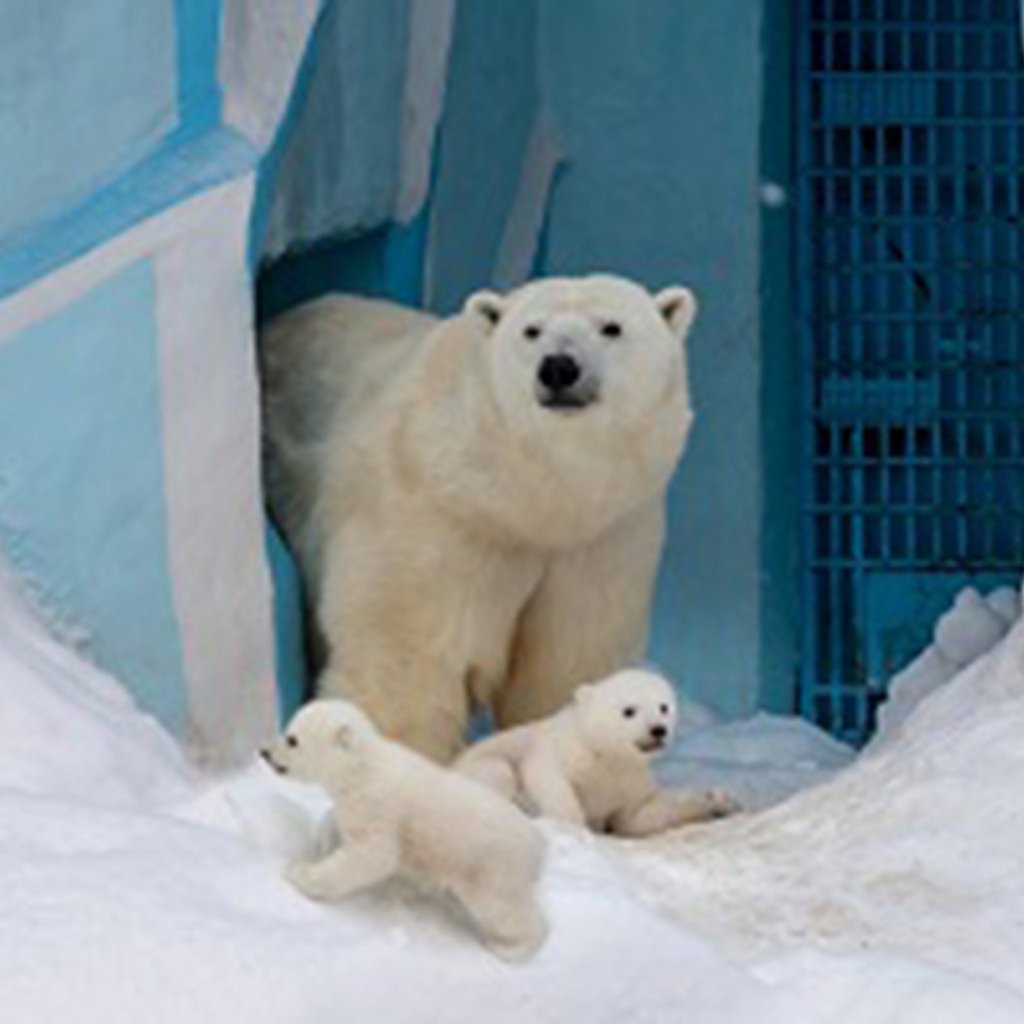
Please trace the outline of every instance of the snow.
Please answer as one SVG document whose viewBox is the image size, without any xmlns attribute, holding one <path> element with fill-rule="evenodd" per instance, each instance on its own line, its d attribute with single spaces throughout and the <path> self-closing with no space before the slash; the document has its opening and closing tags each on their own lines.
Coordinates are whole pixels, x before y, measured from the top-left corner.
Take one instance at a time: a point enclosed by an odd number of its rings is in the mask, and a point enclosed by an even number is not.
<svg viewBox="0 0 1024 1024">
<path fill-rule="evenodd" d="M 257 764 L 228 780 L 201 779 L 155 722 L 141 715 L 118 685 L 43 634 L 0 571 L 0 1003 L 5 1024 L 164 1022 L 490 1021 L 685 1021 L 689 1024 L 995 1024 L 1024 1022 L 1024 806 L 1014 788 L 1024 764 L 1024 628 L 1016 625 L 995 647 L 912 709 L 892 742 L 859 758 L 804 723 L 763 716 L 741 724 L 693 724 L 661 771 L 677 779 L 727 778 L 764 811 L 642 842 L 614 841 L 552 826 L 542 895 L 553 927 L 550 942 L 528 966 L 509 966 L 486 954 L 450 911 L 397 885 L 329 908 L 306 901 L 280 878 L 285 860 L 326 842 L 323 796 L 272 777 Z"/>
<path fill-rule="evenodd" d="M 939 618 L 934 628 L 932 644 L 889 682 L 888 698 L 880 711 L 877 731 L 872 746 L 877 749 L 887 744 L 898 735 L 903 724 L 917 705 L 927 696 L 946 683 L 983 654 L 992 649 L 1019 617 L 1021 609 L 1019 593 L 1008 586 L 999 588 L 984 597 L 974 587 L 966 587 L 957 595 L 951 608 Z"/>
<path fill-rule="evenodd" d="M 767 714 L 762 712 L 749 719 L 719 724 L 708 724 L 683 733 L 667 756 L 656 765 L 656 775 L 664 785 L 688 789 L 726 788 L 747 810 L 758 810 L 779 802 L 797 792 L 828 778 L 855 758 L 854 750 L 801 719 Z"/>
<path fill-rule="evenodd" d="M 729 954 L 753 963 L 782 954 L 790 959 L 808 948 L 847 955 L 893 951 L 1002 985 L 1004 994 L 1024 992 L 1024 890 L 1019 884 L 1024 861 L 1024 805 L 1018 793 L 1024 766 L 1024 622 L 1018 620 L 1005 636 L 949 681 L 908 710 L 897 732 L 867 750 L 855 763 L 829 780 L 761 813 L 660 838 L 630 851 L 629 866 L 647 897 L 717 942 Z"/>
</svg>

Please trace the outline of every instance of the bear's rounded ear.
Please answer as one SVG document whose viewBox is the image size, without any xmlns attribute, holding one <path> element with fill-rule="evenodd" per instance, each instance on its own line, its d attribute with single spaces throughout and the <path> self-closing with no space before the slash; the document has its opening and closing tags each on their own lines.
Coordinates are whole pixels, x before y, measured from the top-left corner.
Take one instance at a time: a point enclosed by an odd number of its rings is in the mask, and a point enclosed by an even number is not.
<svg viewBox="0 0 1024 1024">
<path fill-rule="evenodd" d="M 681 340 L 685 339 L 697 312 L 697 302 L 695 296 L 689 289 L 679 286 L 671 286 L 657 293 L 654 299 L 658 309 L 674 336 Z"/>
<path fill-rule="evenodd" d="M 592 683 L 585 683 L 578 686 L 574 692 L 574 699 L 575 703 L 582 706 L 592 697 L 596 686 Z"/>
<path fill-rule="evenodd" d="M 468 298 L 464 305 L 464 313 L 474 319 L 484 334 L 489 335 L 498 324 L 505 310 L 506 300 L 500 295 L 492 291 L 484 290 L 475 293 Z"/>
<path fill-rule="evenodd" d="M 337 745 L 345 749 L 351 749 L 355 745 L 356 739 L 355 731 L 351 724 L 343 723 L 337 727 L 335 731 L 334 740 Z"/>
</svg>

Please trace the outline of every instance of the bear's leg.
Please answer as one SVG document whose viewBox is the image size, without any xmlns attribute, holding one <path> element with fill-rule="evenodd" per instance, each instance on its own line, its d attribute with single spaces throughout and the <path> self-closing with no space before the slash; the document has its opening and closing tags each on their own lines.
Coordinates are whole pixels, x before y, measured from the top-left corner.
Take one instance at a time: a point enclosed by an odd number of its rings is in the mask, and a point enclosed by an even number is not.
<svg viewBox="0 0 1024 1024">
<path fill-rule="evenodd" d="M 640 660 L 644 653 L 652 594 L 664 530 L 664 513 L 660 497 L 616 526 L 594 544 L 560 553 L 551 563 L 541 585 L 523 612 L 513 644 L 509 677 L 496 702 L 496 716 L 501 729 L 548 716 L 566 704 L 578 684 L 596 680 Z"/>
<path fill-rule="evenodd" d="M 318 687 L 325 696 L 346 696 L 359 704 L 385 735 L 445 764 L 464 748 L 469 714 L 469 685 L 473 665 L 499 665 L 490 671 L 501 678 L 513 622 L 540 574 L 540 561 L 519 565 L 514 556 L 478 545 L 445 520 L 393 524 L 350 520 L 327 548 L 327 570 L 317 613 L 332 656 Z"/>
<path fill-rule="evenodd" d="M 534 896 L 532 879 L 519 885 L 514 884 L 515 880 L 496 878 L 496 872 L 487 872 L 486 876 L 477 879 L 474 884 L 457 887 L 455 894 L 477 925 L 486 945 L 495 955 L 510 961 L 523 961 L 532 956 L 543 944 L 548 934 L 548 924 Z"/>
<path fill-rule="evenodd" d="M 587 824 L 584 810 L 573 788 L 554 759 L 540 755 L 534 755 L 526 758 L 521 767 L 522 785 L 524 801 L 531 812 L 543 817 L 583 827 Z"/>
<path fill-rule="evenodd" d="M 353 701 L 369 716 L 382 735 L 413 749 L 441 764 L 448 764 L 464 748 L 468 709 L 466 693 L 456 673 L 424 662 L 414 669 L 383 668 L 369 672 L 340 672 L 330 664 L 318 683 L 319 696 L 338 697 Z"/>
<path fill-rule="evenodd" d="M 382 836 L 353 843 L 348 843 L 325 858 L 315 862 L 295 862 L 286 871 L 289 881 L 311 899 L 329 901 L 339 900 L 383 881 L 397 871 L 400 858 L 399 848 L 394 839 Z"/>
<path fill-rule="evenodd" d="M 713 790 L 701 793 L 674 793 L 658 792 L 638 807 L 631 808 L 614 816 L 610 824 L 610 829 L 614 834 L 634 838 L 647 837 L 686 825 L 710 821 L 732 814 L 740 809 L 739 804 L 723 790 Z"/>
<path fill-rule="evenodd" d="M 519 786 L 516 771 L 512 764 L 504 758 L 479 756 L 463 762 L 457 762 L 453 767 L 461 774 L 478 782 L 509 800 L 517 803 L 519 795 Z"/>
</svg>

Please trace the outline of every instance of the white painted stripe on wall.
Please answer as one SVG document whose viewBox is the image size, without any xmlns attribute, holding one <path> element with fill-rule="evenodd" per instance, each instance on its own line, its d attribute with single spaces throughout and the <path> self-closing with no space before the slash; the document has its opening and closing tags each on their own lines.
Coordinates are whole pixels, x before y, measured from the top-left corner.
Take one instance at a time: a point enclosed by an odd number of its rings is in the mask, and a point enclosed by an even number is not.
<svg viewBox="0 0 1024 1024">
<path fill-rule="evenodd" d="M 319 7 L 316 0 L 224 0 L 222 39 L 218 64 L 218 75 L 223 91 L 223 120 L 239 131 L 261 150 L 268 148 L 285 112 Z"/>
<path fill-rule="evenodd" d="M 189 741 L 197 755 L 229 764 L 243 759 L 277 727 L 271 580 L 265 554 L 260 473 L 260 432 L 251 284 L 246 258 L 248 219 L 254 188 L 253 174 L 216 191 L 215 202 L 207 204 L 204 220 L 156 254 L 157 318 L 160 347 L 164 456 L 172 587 L 180 627 L 188 693 Z"/>
<path fill-rule="evenodd" d="M 422 207 L 430 188 L 432 155 L 443 108 L 455 14 L 455 0 L 415 0 L 410 9 L 408 56 L 401 128 L 399 181 L 395 205 L 395 218 L 402 223 L 408 223 L 416 216 Z"/>
<path fill-rule="evenodd" d="M 83 256 L 0 301 L 0 342 L 38 321 L 47 318 L 84 295 L 120 269 L 147 256 L 176 239 L 197 230 L 222 202 L 221 195 L 232 187 L 230 183 L 211 190 L 170 208 L 136 226 Z"/>
<path fill-rule="evenodd" d="M 265 555 L 259 464 L 259 416 L 251 290 L 246 260 L 246 237 L 253 190 L 252 174 L 174 206 L 0 302 L 0 342 L 73 303 L 130 263 L 152 256 L 157 274 L 157 320 L 162 387 L 163 448 L 169 543 L 169 572 L 184 657 L 191 738 L 199 753 L 239 761 L 276 728 L 276 704 L 271 583 Z"/>
<path fill-rule="evenodd" d="M 522 284 L 531 274 L 555 173 L 564 155 L 542 112 L 535 120 L 525 152 L 519 186 L 508 215 L 496 257 L 492 278 L 496 287 L 510 289 Z"/>
</svg>

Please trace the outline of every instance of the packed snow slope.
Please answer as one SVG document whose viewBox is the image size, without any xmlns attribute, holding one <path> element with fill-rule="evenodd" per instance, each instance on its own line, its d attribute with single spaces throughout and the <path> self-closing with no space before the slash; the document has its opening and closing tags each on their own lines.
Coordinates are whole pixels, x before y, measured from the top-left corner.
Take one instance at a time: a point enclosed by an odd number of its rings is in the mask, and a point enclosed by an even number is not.
<svg viewBox="0 0 1024 1024">
<path fill-rule="evenodd" d="M 714 829 L 681 831 L 629 849 L 627 856 L 647 896 L 742 959 L 807 947 L 833 951 L 895 950 L 990 979 L 1024 992 L 1024 797 L 1024 624 L 1003 590 L 990 595 L 988 604 L 967 590 L 936 627 L 936 643 L 893 682 L 900 715 L 881 716 L 885 727 L 855 763 L 826 782 L 763 812 L 723 822 Z M 957 637 L 956 656 L 976 659 L 956 674 L 948 672 Z M 1001 629 L 990 619 L 993 605 L 1002 617 Z M 920 693 L 918 704 L 907 699 L 907 689 Z"/>
<path fill-rule="evenodd" d="M 107 1024 L 113 1019 L 166 1024 L 393 1022 L 685 1021 L 689 1024 L 1024 1024 L 1024 901 L 1018 885 L 1024 863 L 1024 822 L 1014 783 L 1024 765 L 1021 627 L 983 660 L 926 699 L 889 746 L 844 768 L 851 755 L 801 724 L 766 718 L 734 726 L 706 726 L 688 737 L 665 768 L 668 776 L 728 776 L 763 812 L 653 841 L 626 844 L 553 828 L 543 891 L 553 936 L 536 960 L 517 968 L 492 959 L 446 910 L 398 886 L 329 908 L 306 901 L 280 878 L 284 861 L 318 844 L 324 798 L 271 778 L 257 766 L 237 778 L 213 782 L 198 777 L 169 738 L 138 711 L 118 685 L 49 638 L 20 603 L 8 576 L 0 570 L 0 1000 L 4 1024 Z"/>
</svg>

